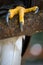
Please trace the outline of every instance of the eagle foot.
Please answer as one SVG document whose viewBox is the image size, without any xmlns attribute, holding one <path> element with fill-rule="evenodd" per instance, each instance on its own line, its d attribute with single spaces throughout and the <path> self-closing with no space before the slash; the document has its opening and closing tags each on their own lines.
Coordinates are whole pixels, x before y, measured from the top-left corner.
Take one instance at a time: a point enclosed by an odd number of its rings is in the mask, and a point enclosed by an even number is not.
<svg viewBox="0 0 43 65">
<path fill-rule="evenodd" d="M 20 27 L 21 31 L 23 31 L 24 19 L 24 14 L 27 13 L 34 11 L 36 15 L 36 13 L 38 13 L 39 8 L 40 7 L 36 6 L 29 8 L 27 8 L 27 9 L 21 6 L 17 6 L 16 8 L 12 9 L 9 10 L 7 15 L 6 18 L 7 25 L 9 22 L 9 17 L 11 19 L 17 14 L 19 14 L 19 19 Z"/>
</svg>

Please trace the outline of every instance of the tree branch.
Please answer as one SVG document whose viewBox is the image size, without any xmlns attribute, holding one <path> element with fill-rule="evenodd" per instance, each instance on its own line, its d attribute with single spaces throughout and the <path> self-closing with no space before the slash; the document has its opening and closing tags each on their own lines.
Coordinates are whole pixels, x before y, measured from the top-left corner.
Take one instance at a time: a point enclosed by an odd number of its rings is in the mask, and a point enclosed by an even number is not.
<svg viewBox="0 0 43 65">
<path fill-rule="evenodd" d="M 19 26 L 18 15 L 17 15 L 11 20 L 9 20 L 9 27 L 6 23 L 5 18 L 0 18 L 0 39 L 2 39 L 16 36 L 25 35 L 31 36 L 32 34 L 43 31 L 43 11 L 41 11 L 37 14 L 29 13 L 25 14 L 25 21 L 24 28 L 23 32 L 21 32 Z"/>
</svg>

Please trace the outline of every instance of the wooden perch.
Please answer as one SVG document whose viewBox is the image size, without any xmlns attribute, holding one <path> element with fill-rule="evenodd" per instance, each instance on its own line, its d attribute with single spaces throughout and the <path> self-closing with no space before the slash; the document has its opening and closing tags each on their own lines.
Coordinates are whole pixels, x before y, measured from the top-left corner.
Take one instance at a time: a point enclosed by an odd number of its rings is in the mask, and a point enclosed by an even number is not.
<svg viewBox="0 0 43 65">
<path fill-rule="evenodd" d="M 6 23 L 5 18 L 0 18 L 0 39 L 2 39 L 16 36 L 25 35 L 31 36 L 33 34 L 37 32 L 39 32 L 43 31 L 43 11 L 41 11 L 37 14 L 29 13 L 25 14 L 25 18 L 24 31 L 22 32 L 20 31 L 18 19 L 18 15 L 17 15 L 11 20 L 9 20 L 9 27 Z"/>
</svg>

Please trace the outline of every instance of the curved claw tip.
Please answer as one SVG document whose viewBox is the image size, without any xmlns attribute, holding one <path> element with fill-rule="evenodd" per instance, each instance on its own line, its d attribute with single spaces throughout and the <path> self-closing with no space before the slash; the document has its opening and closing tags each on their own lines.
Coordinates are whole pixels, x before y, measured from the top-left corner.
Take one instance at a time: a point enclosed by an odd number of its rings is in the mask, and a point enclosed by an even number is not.
<svg viewBox="0 0 43 65">
<path fill-rule="evenodd" d="M 8 24 L 9 20 L 9 17 L 10 13 L 7 13 L 6 17 L 6 21 Z"/>
<path fill-rule="evenodd" d="M 35 14 L 37 14 L 39 12 L 39 8 L 36 8 Z"/>
<path fill-rule="evenodd" d="M 23 31 L 23 25 L 24 24 L 20 23 L 20 29 L 22 33 Z"/>
</svg>

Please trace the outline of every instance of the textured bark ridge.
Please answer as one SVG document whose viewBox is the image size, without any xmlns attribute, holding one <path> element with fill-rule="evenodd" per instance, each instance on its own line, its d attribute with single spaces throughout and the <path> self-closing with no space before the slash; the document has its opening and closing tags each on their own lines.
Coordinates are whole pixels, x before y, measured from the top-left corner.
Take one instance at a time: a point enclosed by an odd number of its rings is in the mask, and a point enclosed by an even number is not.
<svg viewBox="0 0 43 65">
<path fill-rule="evenodd" d="M 18 21 L 19 18 L 17 14 L 12 20 L 9 20 L 9 27 L 7 24 L 5 18 L 1 17 L 0 18 L 0 39 L 2 39 L 16 36 L 25 35 L 31 36 L 33 34 L 37 32 L 39 32 L 43 31 L 43 11 L 41 11 L 37 14 L 29 13 L 25 14 L 24 19 L 25 17 L 25 23 L 23 28 L 24 28 L 23 32 L 22 33 L 19 27 L 19 19 Z"/>
</svg>

